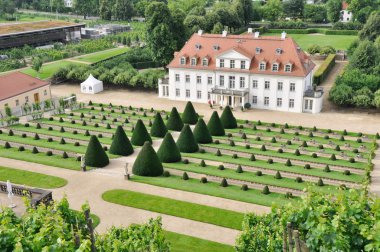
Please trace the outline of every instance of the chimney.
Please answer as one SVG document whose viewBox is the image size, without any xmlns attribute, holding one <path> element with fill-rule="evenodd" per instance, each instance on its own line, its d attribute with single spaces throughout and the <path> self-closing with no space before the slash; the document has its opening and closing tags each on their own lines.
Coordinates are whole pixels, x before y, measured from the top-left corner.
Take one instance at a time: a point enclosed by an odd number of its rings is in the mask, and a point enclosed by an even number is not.
<svg viewBox="0 0 380 252">
<path fill-rule="evenodd" d="M 226 37 L 227 35 L 227 31 L 225 29 L 222 33 L 222 37 Z"/>
<path fill-rule="evenodd" d="M 286 35 L 287 35 L 285 31 L 284 30 L 281 34 L 281 39 L 284 40 L 286 39 Z"/>
<path fill-rule="evenodd" d="M 248 28 L 248 34 L 252 34 L 253 33 L 253 29 L 252 28 Z"/>
<path fill-rule="evenodd" d="M 259 38 L 260 32 L 255 32 L 254 34 L 254 38 Z"/>
<path fill-rule="evenodd" d="M 198 35 L 201 36 L 202 36 L 203 32 L 203 30 L 198 30 Z"/>
</svg>

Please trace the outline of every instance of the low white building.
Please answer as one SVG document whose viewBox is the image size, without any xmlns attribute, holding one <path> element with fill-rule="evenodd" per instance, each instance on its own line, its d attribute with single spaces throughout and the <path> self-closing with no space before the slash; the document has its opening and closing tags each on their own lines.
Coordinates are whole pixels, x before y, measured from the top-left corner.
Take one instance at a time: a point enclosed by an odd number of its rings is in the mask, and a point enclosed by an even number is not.
<svg viewBox="0 0 380 252">
<path fill-rule="evenodd" d="M 64 6 L 68 8 L 72 8 L 73 6 L 73 0 L 64 0 Z"/>
<path fill-rule="evenodd" d="M 343 1 L 342 4 L 342 10 L 340 12 L 340 21 L 343 22 L 349 22 L 353 20 L 353 16 L 352 12 L 348 9 L 349 6 L 347 2 Z"/>
<path fill-rule="evenodd" d="M 254 108 L 294 112 L 304 112 L 317 113 L 321 111 L 323 91 L 314 92 L 312 84 L 312 76 L 315 65 L 296 43 L 292 38 L 288 38 L 284 32 L 281 37 L 261 37 L 258 32 L 254 33 L 249 29 L 247 34 L 241 35 L 228 35 L 226 31 L 221 34 L 205 34 L 201 31 L 193 35 L 181 50 L 175 53 L 175 57 L 168 66 L 169 72 L 169 79 L 159 81 L 159 97 L 175 100 L 209 103 L 222 106 L 229 105 L 233 107 L 250 107 Z"/>
<path fill-rule="evenodd" d="M 80 84 L 82 93 L 93 94 L 99 93 L 99 92 L 103 91 L 103 82 L 99 80 L 97 80 L 91 73 L 90 75 L 85 81 Z"/>
</svg>

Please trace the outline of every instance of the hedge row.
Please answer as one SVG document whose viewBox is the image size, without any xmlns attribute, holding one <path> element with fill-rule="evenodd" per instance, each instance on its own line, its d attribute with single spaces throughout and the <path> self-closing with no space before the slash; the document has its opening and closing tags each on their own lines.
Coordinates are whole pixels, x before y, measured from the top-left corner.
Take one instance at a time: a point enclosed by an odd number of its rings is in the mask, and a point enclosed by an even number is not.
<svg viewBox="0 0 380 252">
<path fill-rule="evenodd" d="M 268 29 L 267 32 L 270 33 L 280 33 L 284 31 L 288 34 L 302 34 L 321 33 L 327 35 L 358 35 L 358 31 L 352 30 L 329 30 L 317 28 L 308 28 L 306 29 Z"/>
<path fill-rule="evenodd" d="M 335 54 L 330 54 L 325 60 L 319 68 L 318 68 L 313 77 L 313 84 L 316 85 L 320 85 L 327 76 L 331 70 L 335 65 Z"/>
</svg>

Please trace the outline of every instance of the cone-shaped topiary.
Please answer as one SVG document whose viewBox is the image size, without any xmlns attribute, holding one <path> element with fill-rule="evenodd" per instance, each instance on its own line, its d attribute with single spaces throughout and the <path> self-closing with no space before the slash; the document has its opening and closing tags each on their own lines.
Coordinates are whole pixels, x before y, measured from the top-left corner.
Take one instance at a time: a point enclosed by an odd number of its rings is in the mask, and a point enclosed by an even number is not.
<svg viewBox="0 0 380 252">
<path fill-rule="evenodd" d="M 131 143 L 129 139 L 125 133 L 124 129 L 119 125 L 116 130 L 109 152 L 112 154 L 118 155 L 125 156 L 131 155 L 134 151 L 134 150 Z"/>
<path fill-rule="evenodd" d="M 181 155 L 179 150 L 171 134 L 168 131 L 165 136 L 157 152 L 158 157 L 162 163 L 170 163 L 179 162 L 181 159 Z"/>
<path fill-rule="evenodd" d="M 100 168 L 105 166 L 109 164 L 109 159 L 107 155 L 99 141 L 97 137 L 93 135 L 91 137 L 89 142 L 87 148 L 85 155 L 85 162 L 87 166 L 96 167 Z"/>
<path fill-rule="evenodd" d="M 133 134 L 131 140 L 132 144 L 138 146 L 143 146 L 146 141 L 152 143 L 152 140 L 144 124 L 141 119 L 138 119 L 138 120 L 134 129 Z"/>
<path fill-rule="evenodd" d="M 318 186 L 324 186 L 324 183 L 322 179 L 320 177 L 317 183 Z"/>
<path fill-rule="evenodd" d="M 266 195 L 271 193 L 270 192 L 270 191 L 268 186 L 265 186 L 263 189 L 262 193 Z"/>
<path fill-rule="evenodd" d="M 7 149 L 11 148 L 11 144 L 10 146 L 9 142 L 5 142 L 4 147 L 6 149 Z"/>
<path fill-rule="evenodd" d="M 39 152 L 37 148 L 38 147 L 33 147 L 32 152 L 32 154 L 38 154 Z"/>
<path fill-rule="evenodd" d="M 197 123 L 194 129 L 194 134 L 195 140 L 199 143 L 203 144 L 212 143 L 213 140 L 208 128 L 207 127 L 203 119 L 201 118 L 200 118 Z"/>
<path fill-rule="evenodd" d="M 167 132 L 168 131 L 164 122 L 162 118 L 160 113 L 158 112 L 157 112 L 154 119 L 153 123 L 150 130 L 150 133 L 152 137 L 157 137 L 161 138 L 165 137 L 165 136 Z"/>
<path fill-rule="evenodd" d="M 284 164 L 287 166 L 292 166 L 292 164 L 290 160 L 291 159 L 287 159 L 286 163 Z"/>
<path fill-rule="evenodd" d="M 251 154 L 250 159 L 250 161 L 256 161 L 255 155 L 253 154 Z"/>
<path fill-rule="evenodd" d="M 204 160 L 201 160 L 200 165 L 202 167 L 206 167 L 206 164 Z"/>
<path fill-rule="evenodd" d="M 215 154 L 216 156 L 220 157 L 222 154 L 219 149 L 218 149 Z"/>
<path fill-rule="evenodd" d="M 224 177 L 221 182 L 220 186 L 224 187 L 228 187 L 228 183 L 226 179 Z"/>
<path fill-rule="evenodd" d="M 276 179 L 282 179 L 282 177 L 279 171 L 278 170 L 275 176 Z"/>
<path fill-rule="evenodd" d="M 241 165 L 238 165 L 237 169 L 236 170 L 237 173 L 243 173 L 243 169 L 242 169 Z"/>
<path fill-rule="evenodd" d="M 232 129 L 237 128 L 237 123 L 236 119 L 233 114 L 230 107 L 228 106 L 226 106 L 222 113 L 222 114 L 220 118 L 222 124 L 225 130 L 226 129 Z"/>
<path fill-rule="evenodd" d="M 223 136 L 225 135 L 225 131 L 220 119 L 217 112 L 215 111 L 214 111 L 207 125 L 209 131 L 212 136 Z"/>
<path fill-rule="evenodd" d="M 146 141 L 143 146 L 135 161 L 133 166 L 132 169 L 133 174 L 141 176 L 150 176 L 152 177 L 157 176 L 161 176 L 163 173 L 163 167 L 157 154 L 153 148 L 150 142 Z"/>
<path fill-rule="evenodd" d="M 185 171 L 182 176 L 182 179 L 185 180 L 189 180 L 189 177 L 187 173 Z"/>
<path fill-rule="evenodd" d="M 186 106 L 182 115 L 182 120 L 184 124 L 189 124 L 193 125 L 197 123 L 198 119 L 198 116 L 191 102 L 187 102 Z"/>
<path fill-rule="evenodd" d="M 168 130 L 177 131 L 181 131 L 184 125 L 180 116 L 176 108 L 174 106 L 171 111 L 170 116 L 166 124 L 166 126 Z"/>
<path fill-rule="evenodd" d="M 330 158 L 330 160 L 335 161 L 336 161 L 336 157 L 335 154 L 332 154 Z"/>
<path fill-rule="evenodd" d="M 183 128 L 176 143 L 180 151 L 180 152 L 189 153 L 193 153 L 198 151 L 199 149 L 199 147 L 196 141 L 189 125 L 187 123 Z"/>
<path fill-rule="evenodd" d="M 36 133 L 35 132 L 34 140 L 39 140 L 40 138 L 38 134 Z"/>
<path fill-rule="evenodd" d="M 90 136 L 90 134 L 88 130 L 86 130 L 84 135 L 86 136 Z"/>
<path fill-rule="evenodd" d="M 63 159 L 67 159 L 68 158 L 68 154 L 64 151 L 62 155 L 62 157 Z"/>
<path fill-rule="evenodd" d="M 326 165 L 324 169 L 324 172 L 331 172 L 329 165 Z"/>
</svg>

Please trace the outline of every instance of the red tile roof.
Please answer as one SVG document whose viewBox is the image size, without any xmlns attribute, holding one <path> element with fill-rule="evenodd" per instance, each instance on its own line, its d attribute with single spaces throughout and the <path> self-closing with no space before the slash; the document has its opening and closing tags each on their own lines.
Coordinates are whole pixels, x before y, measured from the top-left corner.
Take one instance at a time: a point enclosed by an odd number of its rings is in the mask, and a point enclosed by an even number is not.
<svg viewBox="0 0 380 252">
<path fill-rule="evenodd" d="M 0 75 L 0 101 L 13 97 L 32 90 L 45 86 L 49 85 L 49 83 L 45 81 L 35 78 L 23 73 L 19 72 L 14 72 L 9 74 L 4 75 Z"/>
<path fill-rule="evenodd" d="M 255 38 L 254 34 L 234 35 L 228 35 L 224 37 L 220 34 L 205 34 L 199 35 L 196 33 L 190 38 L 181 50 L 174 55 L 174 59 L 169 63 L 168 68 L 183 68 L 203 70 L 232 70 L 226 67 L 222 68 L 216 68 L 216 58 L 221 54 L 233 50 L 251 59 L 251 64 L 248 70 L 235 69 L 232 71 L 248 71 L 257 74 L 271 74 L 289 76 L 307 76 L 313 69 L 315 65 L 309 58 L 300 48 L 292 38 L 288 37 L 284 39 L 277 37 L 268 36 Z M 186 65 L 180 65 L 180 58 L 183 56 L 191 58 L 196 55 L 201 59 L 208 55 L 210 57 L 208 66 L 202 66 L 202 60 L 198 60 L 196 66 L 190 65 L 191 60 L 187 59 Z M 275 72 L 271 72 L 271 63 L 276 61 L 280 63 L 279 71 Z M 269 63 L 265 71 L 259 71 L 259 62 L 264 61 Z M 290 62 L 293 64 L 291 72 L 284 72 L 284 65 Z M 281 48 L 281 54 L 276 54 L 277 48 Z M 259 54 L 256 53 L 256 48 L 262 48 Z M 218 46 L 218 50 L 214 50 L 214 46 Z"/>
<path fill-rule="evenodd" d="M 342 4 L 342 10 L 347 10 L 349 6 L 349 4 L 345 1 L 343 1 Z"/>
</svg>

